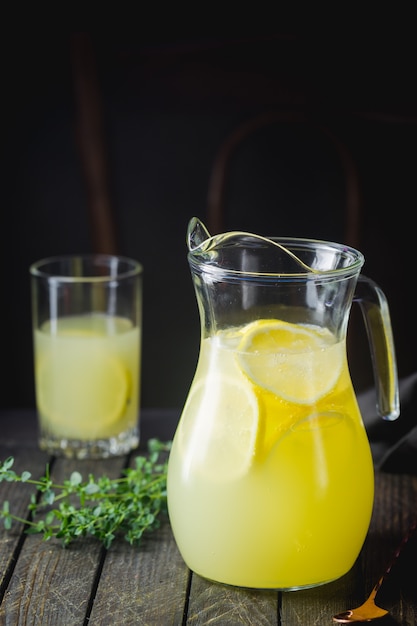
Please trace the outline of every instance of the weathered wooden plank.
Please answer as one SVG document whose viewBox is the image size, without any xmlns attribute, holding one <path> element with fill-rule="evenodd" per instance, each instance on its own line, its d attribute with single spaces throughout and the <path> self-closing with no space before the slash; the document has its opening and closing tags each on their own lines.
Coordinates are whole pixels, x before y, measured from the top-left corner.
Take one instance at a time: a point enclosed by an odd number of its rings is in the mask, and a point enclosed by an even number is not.
<svg viewBox="0 0 417 626">
<path fill-rule="evenodd" d="M 37 478 L 44 473 L 48 457 L 39 451 L 27 448 L 17 449 L 15 445 L 4 444 L 0 446 L 0 458 L 2 462 L 10 456 L 14 457 L 15 461 L 12 469 L 19 474 L 26 470 L 32 473 L 33 478 Z M 10 573 L 8 569 L 13 567 L 15 553 L 25 525 L 19 522 L 13 522 L 10 530 L 6 531 L 2 521 L 0 527 L 0 601 L 4 592 L 5 576 Z M 28 515 L 28 507 L 31 495 L 36 491 L 34 487 L 26 483 L 15 483 L 3 481 L 0 485 L 0 508 L 5 501 L 9 501 L 10 511 L 25 520 Z"/>
<path fill-rule="evenodd" d="M 280 626 L 324 626 L 332 623 L 332 616 L 341 611 L 340 604 L 341 598 L 346 600 L 346 608 L 355 605 L 355 590 L 357 578 L 360 573 L 358 564 L 355 564 L 351 571 L 339 579 L 330 583 L 309 589 L 283 593 L 281 604 L 281 617 Z"/>
<path fill-rule="evenodd" d="M 216 625 L 223 626 L 270 626 L 278 623 L 278 595 L 277 591 L 261 590 L 254 590 L 228 586 L 208 581 L 193 573 L 188 608 L 187 625 L 200 626 Z"/>
<path fill-rule="evenodd" d="M 30 536 L 25 542 L 16 566 L 13 577 L 4 597 L 0 610 L 0 625 L 15 626 L 31 626 L 37 624 L 48 626 L 56 626 L 60 624 L 67 626 L 78 626 L 83 623 L 100 556 L 100 545 L 82 541 L 72 548 L 65 549 L 55 541 L 45 542 L 38 536 Z"/>
<path fill-rule="evenodd" d="M 106 625 L 122 624 L 127 626 L 131 624 L 181 624 L 186 600 L 189 573 L 176 547 L 167 516 L 161 516 L 161 528 L 144 535 L 139 546 L 133 547 L 118 540 L 106 554 L 98 588 L 89 620 L 89 624 Z M 167 459 L 168 453 L 163 453 L 160 458 L 161 462 Z M 134 466 L 134 454 L 129 466 Z"/>
<path fill-rule="evenodd" d="M 12 409 L 0 409 L 1 445 L 7 445 L 10 443 L 13 445 L 18 444 L 20 449 L 29 447 L 33 449 L 37 448 L 38 434 L 38 423 L 36 410 L 28 409 L 22 409 L 18 410 Z"/>
<path fill-rule="evenodd" d="M 41 537 L 22 535 L 23 524 L 14 524 L 11 532 L 0 529 L 0 574 L 3 578 L 4 597 L 0 609 L 0 624 L 17 626 L 37 624 L 58 626 L 136 624 L 147 625 L 172 624 L 258 626 L 274 624 L 281 626 L 331 625 L 334 613 L 356 606 L 363 601 L 387 564 L 398 544 L 417 514 L 417 476 L 377 474 L 375 506 L 369 533 L 361 555 L 351 572 L 337 581 L 314 589 L 288 593 L 239 589 L 210 582 L 190 573 L 179 555 L 168 522 L 158 531 L 147 536 L 138 549 L 118 540 L 106 554 L 95 540 L 77 540 L 70 549 L 63 549 L 58 541 L 43 542 Z M 415 580 L 417 556 L 417 532 L 409 543 L 377 598 L 380 604 L 390 610 L 394 622 L 409 626 L 417 624 L 417 590 Z M 0 443 L 0 459 L 14 455 L 16 471 L 30 470 L 36 476 L 43 474 L 48 457 L 38 450 L 36 440 L 19 437 L 19 430 L 10 418 L 10 432 Z M 118 476 L 124 464 L 124 458 L 101 461 L 82 461 L 58 460 L 53 468 L 53 477 L 60 482 L 77 468 L 86 478 L 88 474 Z M 5 498 L 10 501 L 14 512 L 25 517 L 32 487 L 0 482 L 0 507 Z M 166 435 L 171 434 L 174 423 L 171 414 L 161 415 L 159 426 L 156 412 L 146 424 L 141 445 L 143 451 L 146 438 L 158 435 L 160 424 L 164 425 Z M 11 580 L 3 577 L 14 568 Z"/>
<path fill-rule="evenodd" d="M 373 517 L 364 552 L 364 579 L 363 596 L 359 598 L 361 602 L 365 599 L 391 560 L 402 539 L 407 533 L 410 527 L 417 517 L 417 476 L 409 476 L 398 474 L 389 474 L 381 473 L 376 476 L 377 485 Z M 377 597 L 377 603 L 388 610 L 393 619 L 405 626 L 415 626 L 417 622 L 417 591 L 416 574 L 417 552 L 417 532 L 407 544 L 401 557 L 397 560 Z"/>
<path fill-rule="evenodd" d="M 44 542 L 41 536 L 31 535 L 26 538 L 20 552 L 13 576 L 7 589 L 0 608 L 0 625 L 31 626 L 32 624 L 78 626 L 84 622 L 92 590 L 94 586 L 102 552 L 101 544 L 93 540 L 78 540 L 69 549 L 64 549 L 58 540 Z M 105 471 L 109 477 L 118 477 L 126 461 L 122 457 L 99 462 L 58 459 L 54 465 L 51 474 L 53 480 L 60 482 L 76 469 L 86 476 L 93 470 L 98 474 Z"/>
<path fill-rule="evenodd" d="M 90 626 L 112 626 L 119 624 L 126 626 L 137 624 L 144 626 L 165 625 L 181 626 L 187 594 L 188 571 L 177 550 L 167 519 L 159 529 L 144 537 L 139 547 L 134 547 L 118 542 L 110 548 L 106 557 L 89 622 Z"/>
</svg>

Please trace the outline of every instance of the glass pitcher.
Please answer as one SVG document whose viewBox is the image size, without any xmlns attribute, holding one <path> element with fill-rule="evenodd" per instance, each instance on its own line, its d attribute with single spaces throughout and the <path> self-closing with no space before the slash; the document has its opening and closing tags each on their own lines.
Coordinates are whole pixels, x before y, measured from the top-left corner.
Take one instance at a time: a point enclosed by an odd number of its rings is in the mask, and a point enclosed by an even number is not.
<svg viewBox="0 0 417 626">
<path fill-rule="evenodd" d="M 293 590 L 317 586 L 341 577 L 352 567 L 361 549 L 369 527 L 373 505 L 374 479 L 371 451 L 350 376 L 346 351 L 346 334 L 352 301 L 360 305 L 368 334 L 375 377 L 378 410 L 383 418 L 391 421 L 399 416 L 397 371 L 388 306 L 384 294 L 376 284 L 360 274 L 365 259 L 360 252 L 348 246 L 330 242 L 295 238 L 266 238 L 249 233 L 231 232 L 211 237 L 199 219 L 191 219 L 188 230 L 189 261 L 201 319 L 201 343 L 197 369 L 173 440 L 168 469 L 168 507 L 173 533 L 183 559 L 192 571 L 210 580 L 243 587 Z"/>
</svg>

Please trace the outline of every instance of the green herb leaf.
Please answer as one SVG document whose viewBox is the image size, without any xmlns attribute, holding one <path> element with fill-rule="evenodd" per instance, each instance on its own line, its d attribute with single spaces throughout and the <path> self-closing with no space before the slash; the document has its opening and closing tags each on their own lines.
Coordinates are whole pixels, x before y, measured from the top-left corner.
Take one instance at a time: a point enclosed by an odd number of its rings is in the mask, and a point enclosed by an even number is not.
<svg viewBox="0 0 417 626">
<path fill-rule="evenodd" d="M 68 480 L 64 481 L 62 485 L 53 483 L 47 466 L 44 476 L 38 480 L 32 479 L 30 472 L 24 471 L 20 476 L 12 470 L 14 459 L 10 457 L 0 464 L 0 481 L 19 482 L 34 485 L 40 494 L 37 499 L 33 493 L 30 498 L 28 519 L 20 518 L 9 511 L 9 501 L 5 501 L 0 509 L 0 516 L 6 529 L 10 530 L 13 520 L 25 524 L 27 534 L 42 533 L 44 541 L 54 537 L 61 540 L 63 545 L 67 546 L 79 537 L 91 536 L 99 540 L 105 548 L 109 548 L 117 537 L 123 538 L 131 544 L 138 544 L 144 533 L 157 529 L 160 524 L 160 517 L 167 512 L 166 482 L 167 470 L 167 454 L 162 461 L 160 456 L 170 450 L 171 442 L 162 443 L 157 439 L 153 439 L 148 442 L 148 455 L 135 457 L 135 467 L 126 469 L 120 478 L 114 479 L 104 476 L 96 478 L 91 474 L 85 482 L 80 472 L 73 472 Z M 42 515 L 42 519 L 35 518 Z"/>
</svg>

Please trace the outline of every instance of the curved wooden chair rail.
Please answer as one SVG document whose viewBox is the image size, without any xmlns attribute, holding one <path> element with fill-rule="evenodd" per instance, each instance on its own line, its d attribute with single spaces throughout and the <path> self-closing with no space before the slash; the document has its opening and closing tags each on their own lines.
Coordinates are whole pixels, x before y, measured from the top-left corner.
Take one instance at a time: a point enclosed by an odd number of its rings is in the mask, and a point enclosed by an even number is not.
<svg viewBox="0 0 417 626">
<path fill-rule="evenodd" d="M 269 125 L 278 124 L 303 124 L 320 131 L 330 140 L 337 152 L 345 179 L 345 192 L 344 239 L 345 243 L 354 247 L 359 247 L 360 243 L 359 231 L 360 227 L 361 199 L 360 184 L 358 171 L 351 153 L 341 140 L 332 130 L 320 123 L 316 123 L 303 113 L 270 111 L 260 114 L 246 121 L 235 129 L 220 146 L 214 161 L 209 181 L 207 201 L 207 223 L 209 231 L 214 234 L 224 231 L 226 210 L 225 201 L 225 192 L 232 160 L 238 146 L 257 130 Z"/>
<path fill-rule="evenodd" d="M 71 41 L 71 55 L 76 113 L 76 132 L 82 170 L 86 185 L 88 210 L 93 251 L 101 253 L 118 253 L 118 236 L 109 187 L 109 171 L 107 159 L 107 148 L 103 123 L 102 103 L 94 51 L 91 39 L 88 33 L 73 33 Z M 214 160 L 209 178 L 207 202 L 207 226 L 212 234 L 225 230 L 225 193 L 232 160 L 237 148 L 257 130 L 269 125 L 284 123 L 306 125 L 323 133 L 330 141 L 338 154 L 345 181 L 344 242 L 355 247 L 360 247 L 360 228 L 361 198 L 359 177 L 356 165 L 350 152 L 343 142 L 332 130 L 321 123 L 317 123 L 305 113 L 270 111 L 256 116 L 246 121 L 235 129 L 221 145 Z"/>
</svg>

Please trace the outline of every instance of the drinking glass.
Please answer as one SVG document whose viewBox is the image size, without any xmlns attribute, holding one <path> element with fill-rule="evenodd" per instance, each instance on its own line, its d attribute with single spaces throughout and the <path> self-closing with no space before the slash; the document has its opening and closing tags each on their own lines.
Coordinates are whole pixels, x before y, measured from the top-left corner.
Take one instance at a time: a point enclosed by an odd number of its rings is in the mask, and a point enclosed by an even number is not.
<svg viewBox="0 0 417 626">
<path fill-rule="evenodd" d="M 57 256 L 37 261 L 30 266 L 32 300 L 35 388 L 39 427 L 39 444 L 41 449 L 53 454 L 73 458 L 101 458 L 125 454 L 139 445 L 139 430 L 142 294 L 142 265 L 133 259 L 118 256 L 93 254 Z"/>
</svg>

